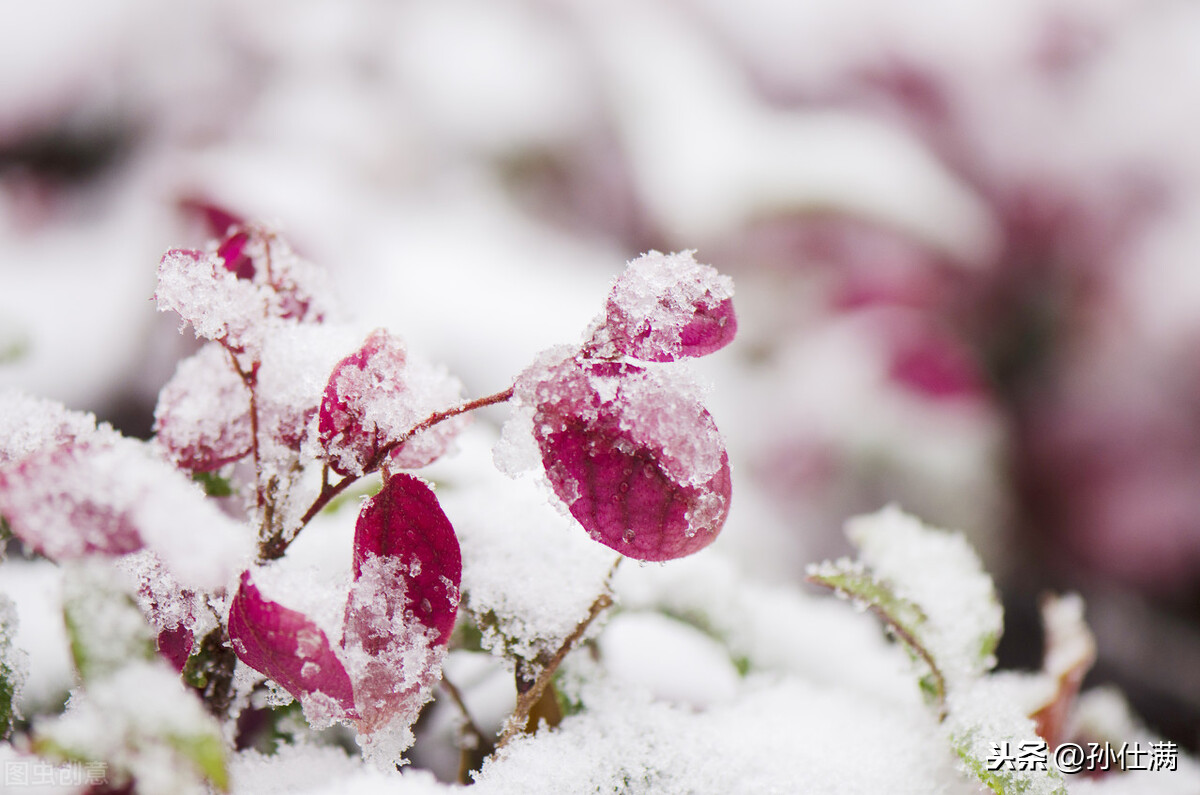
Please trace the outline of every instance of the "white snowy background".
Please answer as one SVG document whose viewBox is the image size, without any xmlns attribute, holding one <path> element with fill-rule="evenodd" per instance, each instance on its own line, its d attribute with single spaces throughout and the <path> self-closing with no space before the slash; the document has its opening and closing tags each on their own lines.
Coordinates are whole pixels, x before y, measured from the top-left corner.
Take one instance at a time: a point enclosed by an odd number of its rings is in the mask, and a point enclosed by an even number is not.
<svg viewBox="0 0 1200 795">
<path fill-rule="evenodd" d="M 692 365 L 731 452 L 734 506 L 720 541 L 694 559 L 619 571 L 617 611 L 596 639 L 602 663 L 574 660 L 580 680 L 595 681 L 587 717 L 516 747 L 475 785 L 488 792 L 607 791 L 642 786 L 628 770 L 668 771 L 652 792 L 975 792 L 921 701 L 905 658 L 869 618 L 802 585 L 805 565 L 847 552 L 842 522 L 892 502 L 934 524 L 965 531 L 1010 604 L 1011 662 L 1038 665 L 1035 598 L 1045 588 L 1081 590 L 1099 646 L 1099 681 L 1116 681 L 1155 730 L 1195 749 L 1200 715 L 1200 488 L 1200 269 L 1200 112 L 1200 8 L 1185 3 L 1090 0 L 772 2 L 527 0 L 152 3 L 147 0 L 6 2 L 0 22 L 0 384 L 92 412 L 132 434 L 148 434 L 156 394 L 195 343 L 153 305 L 155 267 L 165 249 L 203 245 L 203 230 L 181 205 L 199 199 L 278 226 L 304 256 L 329 270 L 342 306 L 366 328 L 383 325 L 462 379 L 470 396 L 498 392 L 546 346 L 577 342 L 624 263 L 645 250 L 686 250 L 734 277 L 740 332 L 734 345 Z M 490 451 L 506 409 L 488 409 L 451 459 L 428 471 L 464 544 L 464 583 L 497 608 L 569 629 L 594 598 L 610 562 L 530 485 L 495 473 Z M 456 772 L 454 710 L 435 706 L 403 777 L 384 775 L 327 746 L 234 761 L 234 792 L 437 791 Z M 49 563 L 12 560 L 0 567 L 0 590 L 15 599 L 30 673 L 23 697 L 26 713 L 56 708 L 73 682 L 60 619 L 59 575 Z M 512 705 L 511 680 L 497 663 L 460 654 L 447 664 L 481 721 L 497 726 Z M 1071 792 L 1197 792 L 1200 780 L 1186 760 L 1179 773 L 1070 783 Z M 349 559 L 347 525 L 329 519 L 297 542 L 296 565 L 335 566 Z M 709 634 L 677 616 L 702 615 Z"/>
</svg>

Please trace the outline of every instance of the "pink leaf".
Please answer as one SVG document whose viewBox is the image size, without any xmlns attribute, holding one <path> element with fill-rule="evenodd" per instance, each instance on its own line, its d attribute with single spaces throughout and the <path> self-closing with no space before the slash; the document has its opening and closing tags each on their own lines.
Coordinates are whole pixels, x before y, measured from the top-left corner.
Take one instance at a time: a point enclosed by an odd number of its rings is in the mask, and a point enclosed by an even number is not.
<svg viewBox="0 0 1200 795">
<path fill-rule="evenodd" d="M 175 670 L 181 672 L 192 653 L 193 647 L 193 632 L 181 623 L 172 628 L 162 630 L 158 633 L 156 643 L 158 651 L 172 666 Z"/>
<path fill-rule="evenodd" d="M 554 491 L 594 539 L 627 556 L 646 561 L 668 560 L 695 553 L 715 540 L 729 511 L 731 484 L 727 454 L 710 414 L 692 396 L 662 375 L 630 365 L 570 359 L 521 377 L 540 379 L 532 390 L 535 409 L 533 426 L 542 461 Z"/>
<path fill-rule="evenodd" d="M 338 473 L 358 475 L 382 463 L 378 458 L 387 445 L 397 443 L 389 455 L 388 464 L 391 469 L 417 468 L 431 463 L 447 450 L 453 438 L 465 425 L 465 417 L 443 422 L 410 437 L 405 436 L 434 411 L 458 403 L 462 387 L 457 380 L 419 360 L 408 360 L 402 341 L 380 328 L 372 332 L 359 350 L 339 362 L 328 379 L 320 407 L 319 422 L 320 440 L 330 466 Z"/>
<path fill-rule="evenodd" d="M 403 391 L 401 380 L 406 361 L 406 355 L 402 342 L 384 330 L 379 329 L 372 332 L 359 350 L 339 362 L 330 377 L 324 393 L 319 412 L 319 431 L 321 443 L 331 467 L 340 474 L 361 474 L 365 466 L 373 461 L 387 442 L 392 431 L 385 411 L 380 410 L 382 404 L 398 397 Z"/>
<path fill-rule="evenodd" d="M 303 702 L 312 700 L 315 694 L 322 693 L 326 706 L 331 699 L 345 717 L 354 717 L 354 694 L 350 679 L 342 663 L 333 650 L 324 632 L 304 614 L 264 598 L 247 571 L 242 574 L 240 584 L 230 606 L 228 629 L 234 651 L 243 662 L 272 679 L 292 695 Z"/>
<path fill-rule="evenodd" d="M 120 472 L 112 468 L 120 459 L 113 460 L 111 446 L 98 442 L 48 447 L 0 469 L 0 512 L 7 520 L 14 534 L 38 552 L 54 560 L 74 559 L 92 554 L 119 556 L 143 548 L 143 539 L 120 494 Z"/>
<path fill-rule="evenodd" d="M 211 471 L 246 456 L 252 449 L 252 434 L 250 414 L 250 391 L 234 370 L 228 354 L 219 344 L 208 344 L 193 356 L 180 363 L 174 375 L 161 391 L 155 411 L 155 427 L 157 441 L 180 467 L 199 472 Z"/>
<path fill-rule="evenodd" d="M 217 249 L 217 255 L 223 260 L 225 267 L 239 279 L 246 280 L 252 280 L 256 272 L 254 262 L 246 251 L 251 235 L 243 229 L 238 229 L 223 240 Z"/>
<path fill-rule="evenodd" d="M 456 614 L 461 576 L 461 558 L 457 538 L 431 490 L 418 479 L 398 473 L 387 480 L 380 492 L 363 506 L 356 527 L 354 555 L 354 578 L 346 608 L 343 647 L 355 685 L 356 706 L 362 718 L 359 728 L 369 735 L 386 726 L 408 726 L 415 718 L 437 676 Z"/>
<path fill-rule="evenodd" d="M 602 358 L 626 356 L 645 361 L 668 362 L 679 358 L 703 356 L 720 349 L 733 340 L 737 327 L 732 300 L 732 281 L 709 266 L 697 263 L 691 252 L 666 255 L 652 251 L 633 261 L 615 283 L 607 301 L 605 313 L 584 349 L 587 355 Z"/>
<path fill-rule="evenodd" d="M 415 619 L 436 634 L 436 643 L 443 644 L 447 642 L 456 617 L 462 566 L 458 540 L 434 493 L 421 480 L 401 472 L 388 478 L 380 492 L 362 507 L 356 525 L 353 565 L 356 582 L 362 577 L 365 565 L 373 556 L 400 561 L 396 587 L 406 604 L 397 606 L 411 611 Z"/>
</svg>

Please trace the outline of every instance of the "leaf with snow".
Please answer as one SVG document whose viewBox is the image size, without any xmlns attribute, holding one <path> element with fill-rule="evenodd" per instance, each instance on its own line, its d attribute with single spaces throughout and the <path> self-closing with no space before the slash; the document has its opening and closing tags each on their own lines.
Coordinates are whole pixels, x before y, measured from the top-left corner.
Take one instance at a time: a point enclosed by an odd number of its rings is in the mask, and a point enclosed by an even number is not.
<svg viewBox="0 0 1200 795">
<path fill-rule="evenodd" d="M 130 595 L 120 588 L 113 569 L 103 561 L 89 561 L 70 566 L 63 581 L 63 617 L 74 663 L 81 680 L 86 683 L 99 680 L 113 674 L 133 660 L 153 660 L 156 656 L 155 635 Z"/>
<path fill-rule="evenodd" d="M 459 543 L 452 527 L 431 489 L 416 477 L 401 473 L 389 477 L 379 492 L 363 505 L 356 524 L 353 565 L 356 584 L 364 575 L 365 569 L 372 558 L 392 558 L 401 562 L 402 591 L 414 618 L 435 633 L 435 641 L 440 644 L 446 643 L 455 620 L 459 599 L 462 565 Z"/>
<path fill-rule="evenodd" d="M 729 344 L 736 334 L 737 324 L 732 302 L 733 282 L 710 266 L 697 263 L 692 251 L 670 254 L 652 251 L 630 262 L 624 273 L 616 279 L 608 298 L 604 314 L 594 325 L 591 338 L 585 346 L 587 355 L 602 358 L 625 356 L 645 361 L 668 362 L 681 358 L 707 355 Z"/>
<path fill-rule="evenodd" d="M 1045 747 L 1024 707 L 1029 699 L 1028 683 L 1017 677 L 986 676 L 963 685 L 950 693 L 945 727 L 953 747 L 966 769 L 998 795 L 1067 795 L 1066 785 L 1050 754 L 1045 767 L 1041 769 L 1034 765 L 1007 764 L 1004 748 L 1018 754 L 1020 748 Z"/>
<path fill-rule="evenodd" d="M 116 790 L 131 783 L 137 792 L 187 795 L 229 791 L 230 784 L 224 739 L 219 725 L 164 663 L 135 661 L 73 693 L 64 714 L 35 722 L 32 747 L 37 754 L 52 761 L 79 763 L 105 762 L 108 786 Z"/>
<path fill-rule="evenodd" d="M 1062 597 L 1050 595 L 1043 598 L 1041 608 L 1045 639 L 1043 673 L 1055 682 L 1054 697 L 1043 705 L 1032 715 L 1039 735 L 1044 738 L 1050 748 L 1055 748 L 1066 739 L 1067 724 L 1084 678 L 1097 657 L 1095 640 L 1083 617 L 1084 607 L 1082 598 L 1075 593 Z"/>
<path fill-rule="evenodd" d="M 16 649 L 13 642 L 17 632 L 17 614 L 12 601 L 5 595 L 0 592 L 0 740 L 8 739 L 17 716 L 16 703 L 25 679 L 27 663 L 24 653 Z"/>
<path fill-rule="evenodd" d="M 208 343 L 194 355 L 180 363 L 174 375 L 159 393 L 155 414 L 156 441 L 180 467 L 197 472 L 210 472 L 249 454 L 252 448 L 251 393 L 234 368 L 227 351 L 215 343 Z"/>
<path fill-rule="evenodd" d="M 1003 614 L 991 578 L 986 574 L 974 550 L 960 534 L 930 528 L 893 506 L 873 514 L 852 519 L 846 525 L 847 536 L 858 547 L 864 575 L 890 599 L 913 605 L 926 620 L 914 622 L 899 614 L 900 625 L 911 631 L 911 638 L 923 651 L 920 656 L 935 665 L 947 690 L 960 681 L 969 681 L 989 671 L 995 664 L 994 652 L 1002 630 Z M 830 571 L 819 566 L 811 572 L 818 580 Z"/>
<path fill-rule="evenodd" d="M 724 445 L 711 417 L 693 393 L 690 386 L 660 370 L 646 370 L 632 365 L 568 357 L 558 361 L 551 352 L 517 378 L 516 393 L 518 402 L 534 408 L 532 427 L 545 470 L 556 495 L 595 540 L 629 557 L 649 561 L 671 560 L 697 552 L 716 539 L 728 514 L 731 492 L 730 470 Z"/>
<path fill-rule="evenodd" d="M 0 468 L 46 448 L 54 448 L 85 439 L 97 433 L 97 424 L 94 416 L 88 413 L 73 411 L 54 401 L 28 396 L 13 389 L 0 393 Z"/>
<path fill-rule="evenodd" d="M 243 662 L 272 679 L 303 704 L 310 721 L 319 723 L 354 715 L 354 692 L 349 676 L 322 629 L 304 614 L 267 599 L 260 592 L 248 571 L 243 573 L 230 607 L 228 626 L 230 640 L 236 654 Z"/>
<path fill-rule="evenodd" d="M 154 455 L 146 443 L 124 438 L 104 425 L 82 441 L 44 448 L 0 468 L 0 513 L 6 517 L 13 533 L 43 555 L 61 561 L 92 555 L 120 556 L 149 546 L 185 586 L 214 587 L 224 585 L 249 554 L 250 540 L 243 526 L 223 514 L 185 475 Z"/>
<path fill-rule="evenodd" d="M 891 584 L 880 580 L 861 563 L 844 559 L 837 561 L 823 563 L 809 568 L 808 581 L 834 590 L 838 595 L 874 612 L 887 626 L 893 635 L 905 645 L 913 656 L 922 660 L 929 672 L 921 679 L 922 691 L 941 711 L 945 696 L 945 680 L 937 664 L 920 640 L 925 629 L 926 616 L 919 606 L 897 594 Z"/>
<path fill-rule="evenodd" d="M 342 644 L 355 686 L 355 702 L 361 718 L 359 740 L 368 756 L 387 765 L 412 742 L 411 727 L 437 678 L 457 612 L 462 564 L 458 541 L 433 492 L 418 479 L 403 473 L 389 477 L 380 492 L 363 506 L 356 524 L 353 564 L 354 579 L 347 604 Z"/>
<path fill-rule="evenodd" d="M 462 388 L 458 381 L 419 360 L 410 361 L 401 340 L 383 329 L 371 333 L 361 347 L 336 364 L 325 388 L 319 411 L 319 433 L 323 455 L 335 471 L 344 475 L 358 475 L 378 465 L 385 448 L 392 447 L 389 463 L 392 468 L 417 468 L 429 464 L 447 450 L 452 439 L 466 424 L 466 415 L 443 422 L 410 437 L 405 435 L 435 411 L 460 402 Z"/>
<path fill-rule="evenodd" d="M 263 342 L 280 323 L 320 323 L 333 312 L 325 296 L 332 294 L 325 273 L 298 257 L 278 235 L 255 225 L 235 227 L 225 239 L 212 243 L 206 251 L 179 249 L 168 250 L 160 262 L 155 296 L 160 311 L 174 311 L 200 337 L 217 342 L 239 355 L 239 363 L 246 372 L 258 361 Z"/>
</svg>

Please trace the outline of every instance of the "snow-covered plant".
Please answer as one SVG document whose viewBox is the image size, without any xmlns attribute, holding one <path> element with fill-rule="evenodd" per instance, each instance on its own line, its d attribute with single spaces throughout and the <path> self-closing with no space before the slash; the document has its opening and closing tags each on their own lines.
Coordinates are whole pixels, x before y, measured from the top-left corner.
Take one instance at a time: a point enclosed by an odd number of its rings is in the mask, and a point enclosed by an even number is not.
<svg viewBox="0 0 1200 795">
<path fill-rule="evenodd" d="M 203 343 L 160 391 L 151 442 L 129 439 L 86 414 L 18 393 L 0 394 L 0 516 L 24 548 L 70 569 L 64 614 L 79 684 L 63 716 L 35 719 L 22 742 L 49 760 L 105 762 L 111 786 L 133 785 L 138 792 L 226 790 L 228 743 L 249 742 L 254 719 L 284 734 L 292 698 L 312 729 L 348 726 L 367 757 L 390 769 L 414 741 L 412 729 L 438 680 L 460 616 L 463 558 L 458 538 L 430 483 L 406 472 L 432 463 L 448 451 L 473 411 L 499 403 L 514 404 L 496 459 L 510 473 L 540 461 L 549 491 L 593 539 L 626 557 L 662 562 L 692 554 L 715 540 L 729 512 L 732 479 L 723 442 L 695 390 L 670 362 L 717 351 L 736 333 L 731 281 L 687 254 L 644 254 L 615 281 L 605 307 L 579 345 L 552 348 L 498 393 L 468 401 L 457 378 L 409 353 L 400 337 L 380 328 L 365 335 L 340 317 L 325 275 L 297 255 L 275 231 L 215 211 L 217 239 L 202 250 L 171 249 L 161 260 L 155 297 L 160 310 L 176 313 Z M 364 496 L 355 524 L 351 569 L 337 586 L 317 585 L 284 564 L 297 535 L 353 486 Z M 514 662 L 519 697 L 501 745 L 524 731 L 560 663 L 610 601 L 606 583 L 593 606 L 552 652 Z M 20 680 L 7 605 L 0 605 L 0 730 L 7 734 L 14 719 L 13 694 Z M 152 721 L 131 705 L 153 700 Z"/>
</svg>

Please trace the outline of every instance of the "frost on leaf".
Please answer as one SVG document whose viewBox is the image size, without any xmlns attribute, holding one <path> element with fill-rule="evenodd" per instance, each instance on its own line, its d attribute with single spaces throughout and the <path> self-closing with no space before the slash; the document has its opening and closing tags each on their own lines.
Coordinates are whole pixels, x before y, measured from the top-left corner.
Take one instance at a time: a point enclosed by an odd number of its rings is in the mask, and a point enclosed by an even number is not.
<svg viewBox="0 0 1200 795">
<path fill-rule="evenodd" d="M 248 571 L 242 574 L 239 587 L 231 603 L 228 624 L 229 638 L 236 654 L 246 664 L 275 681 L 309 710 L 311 701 L 324 714 L 329 700 L 341 711 L 336 717 L 352 716 L 354 708 L 354 694 L 350 679 L 342 663 L 333 650 L 323 630 L 303 614 L 266 599 L 255 585 Z"/>
<path fill-rule="evenodd" d="M 465 425 L 465 417 L 451 419 L 406 439 L 405 434 L 436 410 L 454 404 L 460 399 L 461 385 L 455 380 L 423 362 L 409 360 L 402 341 L 380 328 L 372 333 L 359 349 L 336 365 L 325 388 L 319 411 L 319 434 L 324 456 L 334 470 L 343 475 L 358 475 L 381 462 L 377 460 L 387 444 L 396 446 L 389 460 L 393 468 L 416 468 L 429 464 L 445 452 L 454 436 Z"/>
<path fill-rule="evenodd" d="M 720 532 L 728 512 L 732 485 L 726 451 L 711 416 L 686 386 L 661 373 L 626 364 L 571 358 L 538 362 L 519 377 L 517 384 L 517 400 L 534 408 L 533 431 L 545 470 L 556 495 L 594 539 L 629 557 L 649 561 L 671 560 L 691 554 L 710 544 Z"/>
<path fill-rule="evenodd" d="M 645 361 L 668 362 L 681 358 L 702 356 L 720 349 L 733 340 L 737 327 L 732 301 L 733 281 L 710 266 L 697 263 L 691 251 L 666 255 L 652 251 L 630 262 L 626 270 L 615 282 L 608 298 L 604 315 L 595 323 L 591 338 L 585 347 L 588 354 L 603 358 L 626 356 Z"/>
<path fill-rule="evenodd" d="M 458 609 L 462 565 L 458 541 L 433 492 L 421 481 L 403 473 L 388 478 L 380 492 L 363 506 L 356 525 L 353 564 L 354 578 L 346 608 L 343 647 L 355 686 L 356 706 L 361 717 L 359 740 L 368 756 L 385 762 L 396 757 L 413 741 L 410 728 L 438 675 Z"/>
<path fill-rule="evenodd" d="M 36 551 L 55 560 L 67 560 L 95 554 L 117 557 L 149 546 L 181 582 L 190 586 L 219 586 L 231 576 L 250 549 L 243 527 L 220 512 L 186 476 L 154 455 L 147 444 L 122 437 L 104 425 L 79 442 L 45 448 L 0 467 L 0 511 L 15 534 Z"/>
<path fill-rule="evenodd" d="M 1024 705 L 1028 700 L 1026 683 L 1017 678 L 989 676 L 968 683 L 950 696 L 946 728 L 952 745 L 965 768 L 998 795 L 1067 795 L 1066 785 L 1050 754 L 1044 770 L 1036 766 L 1006 765 L 1002 756 L 998 759 L 997 750 L 1041 746 L 1033 721 L 1025 714 Z"/>
<path fill-rule="evenodd" d="M 155 412 L 156 440 L 180 467 L 198 472 L 208 472 L 248 455 L 252 447 L 252 432 L 250 414 L 250 393 L 242 379 L 234 370 L 228 354 L 219 344 L 209 343 L 194 355 L 180 363 L 173 377 L 160 392 Z"/>
<path fill-rule="evenodd" d="M 994 653 L 1002 627 L 1002 612 L 990 577 L 983 571 L 977 556 L 961 535 L 933 529 L 891 506 L 875 514 L 848 521 L 846 534 L 859 550 L 859 561 L 844 560 L 816 565 L 809 570 L 809 580 L 831 588 L 876 612 L 920 662 L 923 690 L 935 703 L 950 743 L 966 770 L 1001 795 L 1028 793 L 1066 795 L 1062 776 L 1051 761 L 1045 769 L 996 765 L 997 748 L 1040 744 L 1029 713 L 1047 701 L 1043 679 L 987 674 L 995 664 Z"/>
<path fill-rule="evenodd" d="M 64 577 L 63 616 L 75 669 L 85 683 L 99 680 L 113 674 L 134 660 L 151 660 L 155 658 L 155 636 L 133 599 L 115 583 L 113 568 L 101 561 L 91 561 L 71 566 Z"/>
<path fill-rule="evenodd" d="M 42 757 L 57 762 L 82 763 L 101 762 L 105 764 L 106 783 L 111 790 L 187 795 L 229 791 L 230 784 L 224 739 L 218 724 L 164 663 L 135 661 L 73 693 L 64 714 L 34 722 L 32 750 Z"/>
<path fill-rule="evenodd" d="M 975 552 L 961 535 L 926 527 L 918 520 L 891 506 L 875 514 L 848 521 L 847 534 L 860 551 L 860 564 L 844 561 L 823 564 L 810 570 L 810 578 L 859 600 L 881 613 L 897 634 L 930 667 L 932 694 L 940 701 L 954 684 L 981 676 L 995 665 L 994 652 L 1002 630 L 1002 612 L 990 577 L 985 573 Z"/>
<path fill-rule="evenodd" d="M 445 644 L 453 627 L 459 600 L 462 566 L 458 540 L 434 493 L 421 480 L 406 474 L 396 474 L 388 479 L 379 493 L 363 506 L 356 524 L 353 565 L 356 586 L 372 558 L 397 559 L 401 564 L 396 585 L 404 589 L 408 607 L 415 619 L 435 633 L 435 642 Z"/>
<path fill-rule="evenodd" d="M 11 600 L 0 592 L 0 740 L 7 739 L 12 730 L 15 719 L 19 717 L 16 713 L 16 703 L 25 679 L 27 665 L 24 654 L 15 649 L 13 643 L 17 628 L 17 617 L 15 608 Z"/>
<path fill-rule="evenodd" d="M 213 244 L 205 251 L 180 249 L 168 250 L 159 264 L 156 297 L 160 311 L 175 311 L 197 336 L 220 343 L 241 357 L 240 364 L 248 371 L 258 359 L 262 344 L 270 329 L 281 323 L 320 323 L 332 312 L 324 297 L 330 293 L 324 274 L 309 263 L 299 258 L 283 240 L 273 233 L 253 225 L 236 227 L 222 240 Z"/>
<path fill-rule="evenodd" d="M 92 414 L 68 410 L 62 405 L 53 401 L 31 397 L 12 390 L 0 393 L 0 467 L 23 458 L 42 449 L 60 447 L 95 434 L 97 430 L 96 421 Z"/>
</svg>

